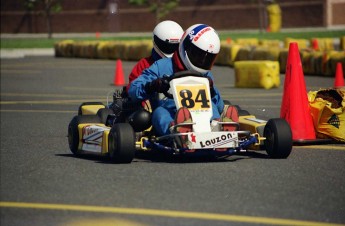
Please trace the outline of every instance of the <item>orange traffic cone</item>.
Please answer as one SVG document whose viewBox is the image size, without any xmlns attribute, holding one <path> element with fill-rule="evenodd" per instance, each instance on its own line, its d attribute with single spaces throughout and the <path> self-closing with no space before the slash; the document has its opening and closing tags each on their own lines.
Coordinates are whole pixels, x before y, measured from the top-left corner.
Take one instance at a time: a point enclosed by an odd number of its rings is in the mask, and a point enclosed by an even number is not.
<svg viewBox="0 0 345 226">
<path fill-rule="evenodd" d="M 338 62 L 336 66 L 336 73 L 335 77 L 334 88 L 340 88 L 345 86 L 344 82 L 344 78 L 342 66 L 341 62 Z"/>
<path fill-rule="evenodd" d="M 121 86 L 125 85 L 124 73 L 123 70 L 122 66 L 122 62 L 119 58 L 116 62 L 116 66 L 114 78 L 114 85 L 117 86 Z"/>
<path fill-rule="evenodd" d="M 294 141 L 315 139 L 316 137 L 312 117 L 310 112 L 309 105 L 303 71 L 298 47 L 297 43 L 293 42 L 290 43 L 286 68 L 283 97 L 281 107 L 280 117 L 285 119 L 289 124 L 291 128 Z"/>
</svg>

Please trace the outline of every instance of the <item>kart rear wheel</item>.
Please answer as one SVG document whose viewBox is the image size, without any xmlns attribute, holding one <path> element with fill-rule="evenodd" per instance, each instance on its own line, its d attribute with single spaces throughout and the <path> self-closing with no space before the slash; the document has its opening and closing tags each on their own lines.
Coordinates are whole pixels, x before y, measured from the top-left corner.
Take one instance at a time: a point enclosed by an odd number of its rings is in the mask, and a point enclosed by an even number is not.
<svg viewBox="0 0 345 226">
<path fill-rule="evenodd" d="M 94 115 L 76 115 L 78 116 L 74 116 L 68 126 L 68 139 L 69 147 L 72 153 L 76 155 L 78 155 L 80 154 L 80 150 L 78 150 L 79 142 L 80 141 L 79 136 L 78 125 L 84 123 L 100 123 L 100 118 Z"/>
<path fill-rule="evenodd" d="M 117 163 L 131 163 L 135 155 L 135 134 L 133 129 L 130 124 L 126 123 L 118 123 L 114 124 L 109 133 L 108 142 L 108 148 L 109 156 L 112 162 Z"/>
<path fill-rule="evenodd" d="M 114 114 L 114 111 L 112 109 L 106 108 L 102 108 L 98 110 L 97 113 L 97 114 L 100 119 L 101 123 L 105 124 L 106 126 L 107 122 L 107 119 L 109 115 Z"/>
<path fill-rule="evenodd" d="M 264 145 L 267 153 L 271 158 L 274 158 L 279 159 L 286 158 L 290 155 L 292 148 L 293 143 L 292 140 L 292 133 L 289 125 L 284 119 L 278 118 L 273 118 L 275 119 L 270 119 L 267 123 L 264 129 L 264 137 L 267 139 L 264 141 Z"/>
</svg>

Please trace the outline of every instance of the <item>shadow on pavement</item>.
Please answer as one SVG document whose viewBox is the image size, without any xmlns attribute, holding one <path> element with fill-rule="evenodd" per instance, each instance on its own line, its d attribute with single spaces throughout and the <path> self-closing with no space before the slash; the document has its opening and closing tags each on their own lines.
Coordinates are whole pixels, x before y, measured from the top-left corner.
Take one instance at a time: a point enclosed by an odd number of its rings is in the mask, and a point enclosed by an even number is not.
<svg viewBox="0 0 345 226">
<path fill-rule="evenodd" d="M 146 162 L 147 163 L 173 163 L 177 164 L 188 163 L 206 163 L 208 162 L 213 163 L 234 162 L 242 160 L 255 159 L 269 159 L 268 155 L 264 153 L 256 152 L 253 151 L 240 153 L 229 156 L 221 157 L 216 157 L 212 155 L 196 156 L 192 154 L 184 155 L 175 155 L 154 151 L 147 151 L 145 152 L 141 151 L 137 151 L 134 158 L 132 163 L 140 162 L 142 163 Z M 97 163 L 109 164 L 113 164 L 107 156 L 102 156 L 90 154 L 83 154 L 79 156 L 75 155 L 71 153 L 69 154 L 55 154 L 55 156 L 62 157 L 74 158 L 86 160 L 93 161 Z"/>
</svg>

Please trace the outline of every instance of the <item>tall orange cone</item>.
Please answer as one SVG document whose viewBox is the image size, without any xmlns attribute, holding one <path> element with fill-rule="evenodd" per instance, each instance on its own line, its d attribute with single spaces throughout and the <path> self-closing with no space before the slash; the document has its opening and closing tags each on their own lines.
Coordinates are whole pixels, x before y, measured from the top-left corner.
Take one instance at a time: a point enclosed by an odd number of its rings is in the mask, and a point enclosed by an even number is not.
<svg viewBox="0 0 345 226">
<path fill-rule="evenodd" d="M 123 70 L 122 66 L 122 62 L 119 58 L 116 62 L 116 66 L 114 78 L 114 85 L 117 86 L 121 86 L 125 85 L 124 73 Z"/>
<path fill-rule="evenodd" d="M 283 97 L 281 107 L 280 117 L 285 119 L 289 124 L 291 128 L 294 141 L 303 140 L 311 140 L 316 138 L 312 117 L 310 111 L 305 82 L 298 46 L 296 42 L 290 43 L 286 68 Z"/>
<path fill-rule="evenodd" d="M 341 62 L 338 62 L 336 66 L 336 73 L 335 77 L 334 88 L 340 88 L 345 86 L 344 82 L 344 78 L 342 66 Z"/>
</svg>

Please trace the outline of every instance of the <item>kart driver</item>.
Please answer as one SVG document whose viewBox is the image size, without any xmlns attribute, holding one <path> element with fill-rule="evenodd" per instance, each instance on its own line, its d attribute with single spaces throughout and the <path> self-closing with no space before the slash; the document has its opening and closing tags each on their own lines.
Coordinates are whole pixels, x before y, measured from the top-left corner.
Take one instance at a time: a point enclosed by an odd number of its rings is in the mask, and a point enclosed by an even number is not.
<svg viewBox="0 0 345 226">
<path fill-rule="evenodd" d="M 132 81 L 141 75 L 143 70 L 149 67 L 156 61 L 163 58 L 171 57 L 178 48 L 179 43 L 184 31 L 181 26 L 177 23 L 171 20 L 167 20 L 161 22 L 156 25 L 153 31 L 152 42 L 153 40 L 153 47 L 150 56 L 140 59 L 137 63 L 133 68 L 129 76 L 129 82 L 127 86 L 124 86 L 122 90 L 115 91 L 113 95 L 113 102 L 107 107 L 114 111 L 116 117 L 111 117 L 107 123 L 107 124 L 112 125 L 116 121 L 123 121 L 125 116 L 131 114 L 137 110 L 139 105 L 128 98 L 128 91 Z M 150 105 L 148 101 L 143 101 L 141 105 L 144 109 L 149 109 Z"/>
<path fill-rule="evenodd" d="M 128 92 L 131 82 L 141 75 L 143 70 L 149 67 L 156 61 L 163 58 L 170 58 L 173 54 L 178 48 L 179 43 L 184 31 L 180 25 L 176 22 L 169 20 L 165 20 L 167 21 L 163 21 L 156 25 L 153 31 L 153 46 L 152 50 L 151 55 L 145 58 L 140 59 L 134 67 L 131 72 L 129 76 L 129 83 L 126 88 L 127 92 Z"/>
<path fill-rule="evenodd" d="M 172 58 L 164 58 L 153 63 L 148 69 L 144 70 L 140 76 L 132 82 L 128 92 L 129 96 L 132 100 L 139 101 L 149 99 L 154 110 L 152 114 L 152 125 L 159 136 L 171 133 L 169 129 L 172 125 L 187 121 L 192 119 L 188 108 L 181 108 L 177 111 L 175 104 L 173 99 L 163 99 L 159 100 L 156 93 L 163 93 L 169 89 L 169 83 L 163 78 L 166 76 L 171 76 L 176 72 L 189 70 L 194 72 L 201 73 L 209 78 L 212 97 L 213 119 L 219 120 L 221 117 L 220 112 L 228 116 L 234 114 L 227 110 L 233 110 L 227 107 L 224 112 L 224 103 L 217 88 L 213 84 L 213 76 L 210 71 L 219 52 L 220 48 L 220 40 L 218 35 L 212 27 L 204 24 L 196 24 L 186 30 L 181 39 L 178 50 L 174 52 Z"/>
</svg>

